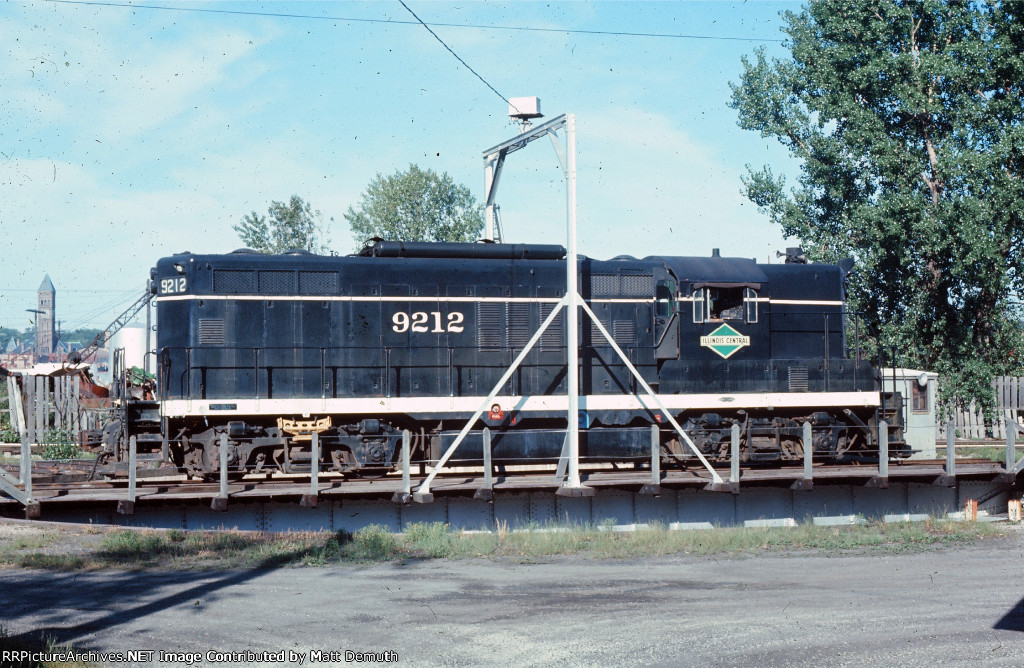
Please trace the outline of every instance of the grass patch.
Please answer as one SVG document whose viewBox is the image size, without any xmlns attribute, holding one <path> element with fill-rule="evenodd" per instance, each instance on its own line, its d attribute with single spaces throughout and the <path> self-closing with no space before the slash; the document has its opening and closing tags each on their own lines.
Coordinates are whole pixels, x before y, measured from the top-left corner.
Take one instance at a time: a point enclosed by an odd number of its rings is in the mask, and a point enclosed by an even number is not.
<svg viewBox="0 0 1024 668">
<path fill-rule="evenodd" d="M 27 537 L 0 542 L 0 565 L 62 570 L 128 569 L 195 570 L 246 568 L 269 568 L 426 559 L 490 558 L 535 561 L 562 555 L 598 559 L 618 559 L 673 555 L 747 555 L 797 550 L 828 552 L 911 552 L 944 545 L 967 544 L 984 538 L 1007 535 L 1002 527 L 993 524 L 930 520 L 922 522 L 874 523 L 854 526 L 820 527 L 809 524 L 788 528 L 723 528 L 710 530 L 670 531 L 667 527 L 654 525 L 631 532 L 615 532 L 604 526 L 538 527 L 523 531 L 511 531 L 503 525 L 496 532 L 476 533 L 453 531 L 444 523 L 418 523 L 407 526 L 403 535 L 392 534 L 384 526 L 372 525 L 353 533 L 300 532 L 280 534 L 243 533 L 235 531 L 203 532 L 114 530 L 92 541 L 93 545 L 73 550 L 61 549 L 70 536 Z"/>
<path fill-rule="evenodd" d="M 1005 445 L 995 445 L 991 446 L 971 447 L 956 447 L 956 457 L 959 459 L 988 459 L 995 462 L 1001 463 L 1005 463 L 1006 453 L 1006 449 Z M 936 457 L 939 459 L 945 459 L 947 450 L 944 446 L 936 448 Z M 1018 450 L 1018 458 L 1021 457 Z"/>
<path fill-rule="evenodd" d="M 25 652 L 53 654 L 59 652 L 67 652 L 72 651 L 67 647 L 57 645 L 52 639 L 42 638 L 36 641 L 30 641 L 16 640 L 12 638 L 6 628 L 0 625 L 0 654 L 7 652 Z M 4 668 L 91 668 L 94 664 L 77 661 L 72 662 L 62 661 L 16 660 L 11 659 L 3 662 Z"/>
</svg>

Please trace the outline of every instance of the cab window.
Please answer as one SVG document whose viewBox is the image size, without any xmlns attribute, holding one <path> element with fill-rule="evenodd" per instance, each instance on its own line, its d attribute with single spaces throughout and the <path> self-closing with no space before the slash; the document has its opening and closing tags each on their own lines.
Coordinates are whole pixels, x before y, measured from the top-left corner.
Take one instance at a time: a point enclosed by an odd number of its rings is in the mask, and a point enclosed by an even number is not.
<svg viewBox="0 0 1024 668">
<path fill-rule="evenodd" d="M 656 285 L 655 304 L 656 302 L 656 316 L 665 318 L 669 317 L 676 312 L 676 307 L 674 299 L 675 284 L 670 281 L 658 281 Z"/>
<path fill-rule="evenodd" d="M 742 321 L 748 323 L 758 323 L 758 303 L 756 290 L 748 287 L 738 286 L 707 286 L 695 290 L 692 295 L 693 305 L 693 322 L 698 323 L 709 321 Z"/>
</svg>

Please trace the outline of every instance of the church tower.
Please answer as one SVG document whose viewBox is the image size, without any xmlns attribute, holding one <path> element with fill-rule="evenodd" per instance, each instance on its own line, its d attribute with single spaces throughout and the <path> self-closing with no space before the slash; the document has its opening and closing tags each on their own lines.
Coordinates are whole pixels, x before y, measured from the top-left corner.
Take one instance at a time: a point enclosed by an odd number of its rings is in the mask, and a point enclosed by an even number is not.
<svg viewBox="0 0 1024 668">
<path fill-rule="evenodd" d="M 46 274 L 37 292 L 38 303 L 36 317 L 35 353 L 37 360 L 47 359 L 53 354 L 56 343 L 55 326 L 55 289 L 50 277 Z"/>
</svg>

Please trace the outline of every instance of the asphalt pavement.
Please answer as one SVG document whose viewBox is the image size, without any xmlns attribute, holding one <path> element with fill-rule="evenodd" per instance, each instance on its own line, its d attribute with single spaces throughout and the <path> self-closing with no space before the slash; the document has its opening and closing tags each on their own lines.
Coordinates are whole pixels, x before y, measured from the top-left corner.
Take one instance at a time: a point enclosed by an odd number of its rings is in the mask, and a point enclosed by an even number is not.
<svg viewBox="0 0 1024 668">
<path fill-rule="evenodd" d="M 757 666 L 770 665 L 861 666 L 1024 666 L 1024 533 L 1005 539 L 988 539 L 971 546 L 904 554 L 781 554 L 735 557 L 678 557 L 622 561 L 557 558 L 541 563 L 471 560 L 204 573 L 0 571 L 0 621 L 14 635 L 43 632 L 80 650 L 103 652 L 154 650 L 131 661 L 106 661 L 111 666 L 260 665 L 314 665 L 537 666 Z"/>
</svg>

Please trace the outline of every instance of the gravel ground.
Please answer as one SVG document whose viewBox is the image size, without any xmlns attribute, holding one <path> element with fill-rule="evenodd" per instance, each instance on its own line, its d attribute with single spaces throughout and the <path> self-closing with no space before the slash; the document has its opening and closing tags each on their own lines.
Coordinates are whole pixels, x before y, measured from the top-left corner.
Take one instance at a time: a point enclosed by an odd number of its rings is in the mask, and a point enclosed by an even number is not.
<svg viewBox="0 0 1024 668">
<path fill-rule="evenodd" d="M 778 554 L 733 558 L 681 557 L 618 561 L 559 558 L 540 563 L 475 560 L 206 573 L 118 572 L 59 573 L 21 570 L 0 570 L 0 621 L 14 634 L 43 631 L 77 648 L 112 651 L 152 649 L 177 652 L 292 651 L 304 656 L 303 665 L 346 665 L 344 658 L 310 662 L 310 651 L 395 652 L 398 665 L 493 666 L 804 665 L 842 666 L 881 665 L 999 666 L 1024 665 L 1024 589 L 1019 576 L 1024 550 L 1024 534 L 1017 530 L 1008 538 L 982 540 L 975 545 L 906 554 Z M 203 659 L 193 665 L 242 665 L 244 661 L 209 662 Z M 136 665 L 184 666 L 184 661 L 159 661 Z M 260 665 L 300 665 L 270 660 Z"/>
</svg>

